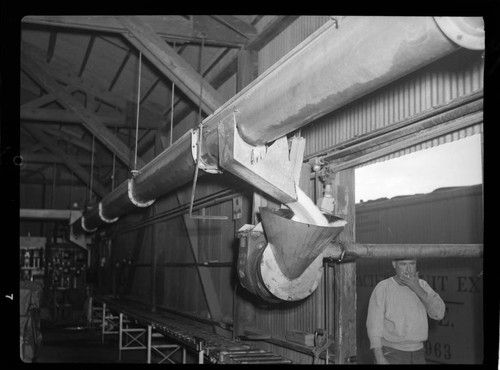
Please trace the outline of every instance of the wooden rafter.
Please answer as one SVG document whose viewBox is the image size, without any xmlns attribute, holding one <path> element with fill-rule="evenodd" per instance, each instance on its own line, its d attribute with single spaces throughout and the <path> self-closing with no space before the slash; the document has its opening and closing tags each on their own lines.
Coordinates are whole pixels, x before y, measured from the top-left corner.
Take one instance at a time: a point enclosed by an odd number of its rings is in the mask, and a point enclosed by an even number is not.
<svg viewBox="0 0 500 370">
<path fill-rule="evenodd" d="M 141 93 L 140 102 L 141 103 L 147 99 L 147 98 L 152 92 L 161 80 L 160 78 L 156 78 L 150 86 L 146 89 L 144 93 Z"/>
<path fill-rule="evenodd" d="M 226 50 L 221 51 L 221 52 L 205 70 L 202 74 L 211 86 L 215 88 L 220 87 L 225 80 L 218 79 L 218 71 L 221 71 L 216 65 L 223 62 L 227 58 L 231 58 L 238 53 L 234 50 Z M 192 112 L 192 107 L 184 102 L 182 98 L 176 96 L 174 104 L 174 115 L 173 119 L 174 123 L 178 122 L 185 118 L 188 114 Z M 138 152 L 142 154 L 153 145 L 153 143 L 156 137 L 156 132 L 151 132 L 141 138 Z M 165 132 L 169 131 L 170 119 L 161 126 L 157 131 Z M 164 115 L 170 118 L 171 111 L 171 107 L 170 106 Z M 166 148 L 166 139 L 160 134 L 160 140 L 165 141 L 163 147 Z M 214 73 L 209 78 L 204 76 L 210 72 Z"/>
<path fill-rule="evenodd" d="M 23 104 L 20 113 L 21 120 L 37 122 L 48 122 L 52 123 L 56 122 L 60 123 L 81 124 L 81 118 L 73 112 L 68 110 L 44 108 L 43 109 L 37 108 L 25 108 Z M 107 114 L 94 114 L 106 127 L 131 128 L 129 124 L 125 122 L 125 115 Z M 158 127 L 158 123 L 154 123 L 150 121 L 144 122 L 141 121 L 140 128 L 145 129 L 154 129 Z"/>
<path fill-rule="evenodd" d="M 46 63 L 50 63 L 51 60 L 53 56 L 55 48 L 57 37 L 57 32 L 54 31 L 50 32 L 50 34 L 48 47 Z"/>
<path fill-rule="evenodd" d="M 52 163 L 63 164 L 64 162 L 62 159 L 52 154 L 47 154 L 41 153 L 33 154 L 27 151 L 25 152 L 21 152 L 21 157 L 23 158 L 23 162 L 30 163 Z M 82 166 L 90 166 L 92 163 L 90 156 L 77 155 L 79 156 L 72 156 L 73 160 L 77 163 Z M 104 164 L 96 159 L 93 165 L 98 167 L 107 166 L 111 166 L 112 164 L 111 162 Z M 39 144 L 45 147 L 42 143 Z"/>
<path fill-rule="evenodd" d="M 52 152 L 55 156 L 59 157 L 70 170 L 82 181 L 89 186 L 90 184 L 90 176 L 89 172 L 82 167 L 77 162 L 72 156 L 66 154 L 64 150 L 60 149 L 56 142 L 45 134 L 43 131 L 36 127 L 30 127 L 28 130 L 35 138 L 45 145 L 46 148 Z M 92 185 L 92 189 L 96 194 L 102 198 L 108 193 L 107 189 L 101 184 L 97 181 L 93 179 Z"/>
<path fill-rule="evenodd" d="M 137 17 L 118 17 L 119 20 L 126 28 L 128 32 L 124 34 L 132 45 L 135 47 L 170 80 L 174 82 L 179 89 L 193 102 L 198 106 L 200 98 L 200 88 L 203 83 L 203 92 L 201 102 L 201 109 L 207 115 L 212 113 L 226 101 L 207 81 L 203 81 L 203 77 L 187 62 L 181 57 L 162 39 L 158 36 L 152 28 Z"/>
<path fill-rule="evenodd" d="M 238 69 L 238 65 L 242 60 L 239 54 L 244 53 L 251 54 L 251 51 L 257 51 L 264 46 L 298 18 L 298 16 L 276 16 L 266 27 L 263 31 L 250 40 L 248 44 L 243 49 L 238 52 L 228 53 L 225 57 L 223 61 L 218 61 L 220 65 L 207 80 L 212 87 L 216 89 L 223 85 L 228 79 L 236 73 Z M 184 106 L 178 109 L 177 105 L 178 99 L 175 106 L 176 111 L 174 117 L 174 122 L 178 122 L 187 116 L 191 111 L 191 107 Z M 152 143 L 156 138 L 152 133 L 141 138 L 141 144 L 138 152 L 142 154 L 147 148 L 151 147 Z M 165 130 L 165 126 L 162 128 L 158 130 Z"/>
<path fill-rule="evenodd" d="M 248 39 L 255 37 L 256 33 L 256 29 L 252 25 L 245 22 L 234 16 L 230 15 L 213 15 L 212 17 L 232 30 L 236 32 L 244 37 Z"/>
<path fill-rule="evenodd" d="M 32 145 L 25 149 L 23 153 L 22 152 L 23 159 L 25 155 L 31 155 L 34 157 L 36 157 L 36 155 L 32 155 L 41 149 L 43 149 L 45 146 L 41 143 L 37 143 L 33 145 Z M 28 133 L 29 135 L 29 132 Z"/>
<path fill-rule="evenodd" d="M 25 109 L 26 110 L 32 109 L 34 108 L 38 108 L 53 102 L 57 100 L 55 96 L 51 94 L 48 94 L 43 96 L 36 99 L 30 101 L 26 103 L 21 106 L 21 110 Z M 78 89 L 75 87 L 65 87 L 67 88 L 63 88 L 66 93 L 71 94 Z"/>
<path fill-rule="evenodd" d="M 273 39 L 297 19 L 300 17 L 296 16 L 286 15 L 288 16 L 278 16 L 269 23 L 262 32 L 261 32 L 244 47 L 247 49 L 259 50 Z"/>
<path fill-rule="evenodd" d="M 116 83 L 129 59 L 132 54 L 131 50 L 129 48 L 129 51 L 127 52 L 114 76 L 108 88 L 108 91 L 111 91 Z"/>
<path fill-rule="evenodd" d="M 54 128 L 44 128 L 43 131 L 48 134 L 61 139 L 75 146 L 88 152 L 92 152 L 92 146 L 84 142 L 61 131 Z"/>
<path fill-rule="evenodd" d="M 78 77 L 81 77 L 86 66 L 92 50 L 96 37 L 95 35 L 91 35 L 84 57 L 79 70 Z"/>
<path fill-rule="evenodd" d="M 250 40 L 248 44 L 240 51 L 240 53 L 245 50 L 253 50 L 258 51 L 298 18 L 298 16 L 278 16 L 270 22 L 263 31 Z M 216 88 L 220 86 L 225 82 L 233 75 L 235 74 L 238 68 L 238 54 L 234 55 L 223 64 L 215 75 L 211 79 L 212 86 Z"/>
<path fill-rule="evenodd" d="M 192 20 L 179 16 L 137 16 L 143 21 L 147 21 L 152 27 L 156 34 L 163 39 L 181 42 L 199 43 L 201 39 L 197 36 L 200 31 L 206 32 L 206 45 L 223 46 L 235 48 L 239 48 L 247 42 L 247 38 L 242 36 L 239 32 L 212 32 L 210 29 L 200 28 L 198 24 Z M 55 27 L 59 27 L 120 34 L 126 32 L 125 28 L 115 17 L 109 16 L 28 16 L 23 18 L 22 22 L 28 24 L 34 24 L 47 25 Z M 251 33 L 251 28 L 238 23 L 238 28 L 241 32 L 243 28 L 245 34 Z M 238 20 L 232 20 L 233 27 Z"/>
<path fill-rule="evenodd" d="M 43 53 L 37 48 L 27 43 L 23 42 L 21 46 L 22 55 L 28 56 L 34 61 L 44 68 L 45 71 L 56 79 L 71 87 L 73 91 L 78 90 L 83 92 L 88 95 L 90 94 L 100 101 L 124 113 L 126 106 L 125 102 L 128 98 L 112 92 L 93 83 L 89 83 L 88 79 L 84 80 L 80 78 L 74 73 L 70 72 L 70 67 L 62 62 L 54 60 L 49 64 L 45 63 Z M 141 105 L 140 111 L 141 121 L 141 128 L 143 123 L 147 125 L 163 121 L 163 116 L 159 113 Z"/>
<path fill-rule="evenodd" d="M 127 146 L 122 142 L 109 130 L 105 126 L 93 112 L 89 111 L 79 103 L 73 99 L 71 95 L 62 90 L 60 85 L 45 71 L 43 67 L 32 61 L 28 55 L 24 55 L 21 59 L 21 65 L 24 71 L 30 75 L 33 79 L 39 83 L 44 90 L 57 97 L 58 102 L 62 104 L 65 108 L 70 110 L 82 119 L 82 124 L 91 132 L 108 148 L 115 153 L 122 162 L 128 165 L 130 158 L 133 158 L 133 154 Z M 139 167 L 143 167 L 146 163 L 137 157 L 137 163 Z"/>
</svg>

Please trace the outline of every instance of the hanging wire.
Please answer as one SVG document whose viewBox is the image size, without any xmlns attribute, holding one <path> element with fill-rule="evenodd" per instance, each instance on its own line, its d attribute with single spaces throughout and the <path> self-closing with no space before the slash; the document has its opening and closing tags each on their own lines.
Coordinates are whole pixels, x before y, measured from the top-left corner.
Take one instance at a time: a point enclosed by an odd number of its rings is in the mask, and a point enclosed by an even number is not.
<svg viewBox="0 0 500 370">
<path fill-rule="evenodd" d="M 89 194 L 89 201 L 91 201 L 93 197 L 92 195 L 93 181 L 94 162 L 94 153 L 95 139 L 95 135 L 93 135 L 92 138 L 92 146 L 91 165 L 90 181 Z"/>
<path fill-rule="evenodd" d="M 172 84 L 171 103 L 171 111 L 170 130 L 170 146 L 172 145 L 173 135 L 173 126 L 174 110 L 174 106 L 175 88 L 175 84 L 172 80 Z M 175 52 L 175 47 L 176 45 L 174 40 L 173 47 L 173 48 Z"/>
<path fill-rule="evenodd" d="M 198 121 L 201 126 L 201 113 L 202 101 L 203 85 L 204 77 L 203 79 L 202 68 L 202 55 L 204 48 L 204 34 L 201 35 L 202 40 L 200 53 L 199 56 L 199 71 L 201 78 L 200 87 L 198 116 Z"/>
<path fill-rule="evenodd" d="M 171 106 L 171 111 L 170 130 L 170 145 L 172 145 L 173 135 L 173 127 L 174 109 L 174 99 L 175 85 L 173 81 L 172 83 L 172 87 Z"/>
<path fill-rule="evenodd" d="M 193 215 L 192 213 L 195 195 L 195 192 L 197 181 L 200 164 L 201 151 L 203 132 L 203 124 L 201 120 L 201 111 L 202 99 L 203 87 L 202 64 L 202 56 L 204 48 L 204 34 L 201 35 L 202 40 L 200 53 L 199 58 L 199 72 L 202 77 L 200 83 L 199 106 L 198 113 L 199 131 L 197 145 L 197 155 L 193 185 L 191 193 L 191 197 L 189 213 L 191 219 L 197 219 L 222 220 L 226 220 L 229 218 L 226 216 L 217 216 Z"/>
<path fill-rule="evenodd" d="M 137 160 L 138 140 L 138 134 L 139 116 L 140 94 L 141 72 L 142 58 L 142 54 L 143 53 L 139 52 L 139 63 L 138 82 L 137 101 L 136 122 L 135 146 L 134 167 L 133 174 L 137 173 Z"/>
<path fill-rule="evenodd" d="M 112 169 L 112 173 L 111 177 L 112 181 L 112 190 L 114 190 L 115 178 L 115 168 L 116 158 L 116 154 L 113 150 L 113 156 Z M 117 134 L 117 129 L 115 126 L 114 130 L 115 138 Z"/>
<path fill-rule="evenodd" d="M 191 196 L 190 209 L 189 214 L 191 218 L 199 218 L 200 216 L 193 215 L 192 211 L 194 200 L 198 174 L 200 161 L 201 147 L 202 138 L 203 132 L 203 126 L 201 120 L 201 107 L 203 87 L 203 77 L 200 83 L 199 106 L 198 113 L 199 131 L 197 146 L 197 157 L 194 176 L 193 185 Z M 201 69 L 202 55 L 204 48 L 204 34 L 201 35 L 202 40 L 201 47 L 199 55 L 198 66 L 200 75 L 202 75 Z"/>
<path fill-rule="evenodd" d="M 72 220 L 72 211 L 74 207 L 73 208 L 72 197 L 73 179 L 73 173 L 74 172 L 70 171 L 70 181 L 69 198 L 69 205 L 70 213 L 69 211 L 70 216 L 70 220 Z"/>
</svg>

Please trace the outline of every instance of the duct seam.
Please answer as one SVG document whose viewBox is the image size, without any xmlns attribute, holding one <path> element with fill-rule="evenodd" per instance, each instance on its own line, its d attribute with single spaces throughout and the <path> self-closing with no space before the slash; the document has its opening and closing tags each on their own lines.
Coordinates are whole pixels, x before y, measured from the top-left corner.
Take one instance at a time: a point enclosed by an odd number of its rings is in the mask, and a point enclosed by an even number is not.
<svg viewBox="0 0 500 370">
<path fill-rule="evenodd" d="M 154 203 L 155 199 L 145 202 L 141 202 L 134 197 L 133 192 L 133 179 L 128 179 L 128 196 L 131 203 L 138 207 L 145 208 L 143 207 L 147 207 Z"/>
<path fill-rule="evenodd" d="M 116 217 L 112 219 L 110 219 L 106 218 L 103 214 L 102 205 L 103 207 L 102 202 L 99 202 L 98 206 L 98 210 L 99 216 L 101 220 L 107 223 L 111 223 L 116 222 L 119 218 L 120 217 Z"/>
</svg>

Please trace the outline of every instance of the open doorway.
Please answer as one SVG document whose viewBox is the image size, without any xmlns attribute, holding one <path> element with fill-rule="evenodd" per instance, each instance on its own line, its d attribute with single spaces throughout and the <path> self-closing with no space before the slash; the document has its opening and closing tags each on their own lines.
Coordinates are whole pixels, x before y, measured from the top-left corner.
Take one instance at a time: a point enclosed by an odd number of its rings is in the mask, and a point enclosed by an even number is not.
<svg viewBox="0 0 500 370">
<path fill-rule="evenodd" d="M 483 244 L 482 159 L 481 135 L 474 135 L 463 139 L 361 167 L 356 170 L 356 242 L 370 244 Z M 434 364 L 483 363 L 483 323 L 482 258 L 443 258 L 439 259 L 422 259 L 418 261 L 419 276 L 427 281 L 444 300 L 447 308 L 445 318 L 438 322 L 429 321 L 429 338 L 425 346 L 427 363 Z M 374 363 L 366 331 L 366 317 L 370 295 L 376 283 L 394 274 L 390 259 L 363 259 L 357 259 L 357 342 L 359 363 Z"/>
<path fill-rule="evenodd" d="M 385 197 L 390 198 L 398 196 L 429 193 L 439 188 L 475 185 L 482 184 L 481 135 L 474 135 L 463 139 L 416 152 L 393 159 L 357 168 L 355 173 L 356 183 L 356 203 Z"/>
</svg>

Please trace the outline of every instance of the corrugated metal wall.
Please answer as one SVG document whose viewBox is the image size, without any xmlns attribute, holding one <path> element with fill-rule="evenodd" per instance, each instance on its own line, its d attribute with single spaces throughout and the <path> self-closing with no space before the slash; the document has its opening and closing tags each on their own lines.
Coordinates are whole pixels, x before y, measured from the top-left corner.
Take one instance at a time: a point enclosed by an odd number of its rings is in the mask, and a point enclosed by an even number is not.
<svg viewBox="0 0 500 370">
<path fill-rule="evenodd" d="M 301 132 L 306 139 L 305 157 L 321 153 L 330 148 L 354 137 L 403 120 L 426 110 L 483 88 L 484 61 L 480 52 L 462 50 L 453 54 L 379 90 L 304 127 Z M 331 18 L 330 16 L 304 16 L 299 18 L 282 33 L 259 52 L 259 75 Z M 482 132 L 482 125 L 476 125 L 452 134 L 404 149 L 373 161 L 371 163 L 396 157 L 416 151 L 452 141 Z"/>
<path fill-rule="evenodd" d="M 256 327 L 272 335 L 273 338 L 279 338 L 284 340 L 288 331 L 300 331 L 309 333 L 313 333 L 317 329 L 322 329 L 326 328 L 324 310 L 324 274 L 318 287 L 314 293 L 303 301 L 291 303 L 287 302 L 280 303 L 279 305 L 270 305 L 267 307 L 258 307 L 256 310 Z M 277 345 L 268 344 L 265 348 L 299 363 L 312 364 L 312 356 L 281 347 Z"/>
<path fill-rule="evenodd" d="M 260 50 L 258 56 L 258 72 L 259 76 L 296 46 L 324 24 L 331 19 L 331 16 L 302 16 L 297 19 L 279 35 L 276 37 Z"/>
<path fill-rule="evenodd" d="M 355 137 L 406 119 L 421 112 L 446 103 L 458 97 L 465 95 L 483 88 L 484 62 L 480 53 L 464 50 L 460 50 L 432 64 L 346 106 L 308 125 L 302 129 L 302 134 L 306 139 L 305 155 L 309 156 L 320 153 L 333 146 Z M 392 158 L 418 150 L 449 142 L 478 133 L 482 131 L 482 125 L 478 124 L 473 127 L 464 129 L 458 132 L 399 151 L 376 161 Z"/>
<path fill-rule="evenodd" d="M 151 282 L 152 246 L 157 247 L 156 302 L 158 306 L 207 319 L 210 317 L 201 281 L 196 266 L 172 266 L 172 264 L 194 263 L 195 261 L 187 231 L 198 238 L 198 245 L 194 246 L 198 262 L 226 262 L 235 263 L 237 252 L 237 239 L 235 239 L 235 222 L 232 215 L 233 211 L 232 199 L 205 208 L 206 215 L 226 215 L 228 220 L 198 220 L 194 222 L 196 228 L 187 230 L 182 216 L 167 219 L 142 228 L 128 231 L 122 229 L 114 235 L 110 265 L 120 262 L 121 266 L 116 270 L 118 282 L 118 294 L 135 301 L 149 305 L 151 301 Z M 233 311 L 234 267 L 209 267 L 210 274 L 224 321 L 232 322 Z M 131 223 L 137 223 L 179 206 L 175 194 L 159 199 L 152 208 L 135 215 Z M 196 199 L 217 193 L 225 189 L 224 185 L 202 177 L 196 189 Z M 191 186 L 186 186 L 180 191 L 182 203 L 190 199 Z M 130 261 L 129 265 L 123 263 L 123 261 Z"/>
</svg>

